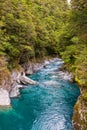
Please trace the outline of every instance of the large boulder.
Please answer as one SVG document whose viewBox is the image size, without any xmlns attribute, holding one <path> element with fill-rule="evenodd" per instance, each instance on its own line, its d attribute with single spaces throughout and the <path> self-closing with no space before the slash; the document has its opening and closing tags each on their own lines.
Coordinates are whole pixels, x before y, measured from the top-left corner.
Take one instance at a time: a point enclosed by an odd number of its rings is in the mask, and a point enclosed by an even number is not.
<svg viewBox="0 0 87 130">
<path fill-rule="evenodd" d="M 2 88 L 0 88 L 0 106 L 10 106 L 10 100 L 8 91 Z"/>
</svg>

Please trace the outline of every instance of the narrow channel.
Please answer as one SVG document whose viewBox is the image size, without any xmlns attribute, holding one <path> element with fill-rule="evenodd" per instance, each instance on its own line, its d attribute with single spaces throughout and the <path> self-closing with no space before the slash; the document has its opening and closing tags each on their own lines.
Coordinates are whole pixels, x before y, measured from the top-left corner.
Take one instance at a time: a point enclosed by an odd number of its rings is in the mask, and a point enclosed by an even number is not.
<svg viewBox="0 0 87 130">
<path fill-rule="evenodd" d="M 12 109 L 0 111 L 0 130 L 72 130 L 72 121 L 73 109 L 78 97 L 80 93 L 79 89 L 76 83 L 71 83 L 62 79 L 58 72 L 59 72 L 59 68 L 61 67 L 62 63 L 62 61 L 52 61 L 52 62 L 38 72 L 30 76 L 30 77 L 38 82 L 36 85 L 27 85 L 25 89 L 21 89 L 21 96 L 12 100 Z"/>
</svg>

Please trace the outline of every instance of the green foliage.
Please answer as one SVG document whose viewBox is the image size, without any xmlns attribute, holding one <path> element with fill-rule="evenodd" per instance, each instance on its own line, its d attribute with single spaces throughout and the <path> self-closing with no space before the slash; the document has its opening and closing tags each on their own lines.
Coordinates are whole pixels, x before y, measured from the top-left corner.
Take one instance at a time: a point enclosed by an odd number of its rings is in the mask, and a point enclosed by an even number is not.
<svg viewBox="0 0 87 130">
<path fill-rule="evenodd" d="M 76 81 L 81 85 L 86 86 L 87 86 L 87 28 L 87 4 L 85 0 L 78 0 L 78 2 L 74 0 L 72 0 L 71 3 L 70 11 L 67 12 L 68 17 L 67 21 L 64 26 L 63 26 L 61 30 L 61 34 L 59 36 L 59 45 L 61 49 L 60 48 L 60 53 L 65 62 L 68 69 L 74 73 Z M 61 40 L 63 41 L 61 45 Z"/>
<path fill-rule="evenodd" d="M 79 42 L 79 38 L 75 36 L 71 39 L 72 42 L 78 44 Z"/>
<path fill-rule="evenodd" d="M 54 0 L 54 2 L 50 0 L 19 0 L 21 1 L 15 0 L 0 0 L 0 55 L 6 55 L 9 59 L 9 63 L 14 62 L 17 64 L 26 62 L 33 58 L 42 58 L 48 55 L 56 55 L 60 54 L 64 60 L 68 69 L 74 72 L 76 78 L 80 83 L 81 84 L 85 85 L 87 82 L 87 51 L 87 4 L 85 0 L 77 0 L 79 1 L 73 0 L 71 2 L 71 6 L 69 7 L 66 0 L 60 1 L 62 0 Z"/>
<path fill-rule="evenodd" d="M 75 57 L 75 56 L 78 52 L 77 46 L 75 45 L 69 45 L 71 46 L 67 46 L 65 51 L 63 52 L 61 52 L 62 57 L 65 61 L 65 63 L 71 63 L 69 64 L 74 63 Z"/>
<path fill-rule="evenodd" d="M 45 1 L 35 0 L 31 1 L 23 0 L 17 1 L 19 0 L 5 0 L 7 1 L 1 0 L 0 3 L 0 21 L 1 19 L 0 26 L 0 39 L 1 37 L 0 46 L 0 51 L 3 55 L 4 52 L 8 57 L 9 55 L 10 60 L 15 59 L 19 62 L 17 63 L 24 62 L 27 60 L 29 60 L 30 57 L 43 57 L 46 55 L 51 55 L 58 54 L 58 35 L 59 30 L 64 23 L 65 21 L 66 14 L 65 12 L 68 6 L 66 0 L 63 2 L 60 1 L 62 0 L 56 0 L 53 2 L 50 0 L 43 0 Z M 22 62 L 22 59 L 25 59 L 25 61 L 23 60 Z"/>
<path fill-rule="evenodd" d="M 82 84 L 84 86 L 86 86 L 87 84 L 87 49 L 86 45 L 82 45 L 84 44 L 80 45 L 80 48 L 81 46 L 79 53 L 80 51 L 80 54 L 76 56 L 75 67 L 76 65 L 75 75 L 78 81 L 79 79 L 81 85 Z"/>
<path fill-rule="evenodd" d="M 87 103 L 87 94 L 86 92 L 83 96 L 83 98 Z"/>
</svg>

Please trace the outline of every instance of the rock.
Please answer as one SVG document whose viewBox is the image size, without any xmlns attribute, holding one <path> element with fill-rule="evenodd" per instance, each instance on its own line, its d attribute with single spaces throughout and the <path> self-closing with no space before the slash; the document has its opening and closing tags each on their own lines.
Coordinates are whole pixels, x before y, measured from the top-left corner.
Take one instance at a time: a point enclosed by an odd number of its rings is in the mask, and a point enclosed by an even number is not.
<svg viewBox="0 0 87 130">
<path fill-rule="evenodd" d="M 23 70 L 19 71 L 15 70 L 17 71 L 13 71 L 11 76 L 12 80 L 11 88 L 9 94 L 10 92 L 10 97 L 16 97 L 20 95 L 20 88 L 25 88 L 23 87 L 25 86 L 21 85 L 21 83 L 24 84 L 24 85 L 28 84 L 32 84 L 32 85 L 37 83 L 26 76 L 24 71 Z"/>
<path fill-rule="evenodd" d="M 42 69 L 43 68 L 43 64 L 37 63 L 33 65 L 33 71 L 34 73 Z"/>
<path fill-rule="evenodd" d="M 44 64 L 45 66 L 50 64 L 50 62 L 46 60 L 45 59 Z"/>
<path fill-rule="evenodd" d="M 25 71 L 26 75 L 30 75 L 42 69 L 44 65 L 40 63 L 31 63 L 27 65 L 26 64 L 23 66 L 25 69 Z"/>
<path fill-rule="evenodd" d="M 10 96 L 11 98 L 16 97 L 19 95 L 20 95 L 20 94 L 18 86 L 15 86 L 10 92 Z"/>
<path fill-rule="evenodd" d="M 50 59 L 49 62 L 57 62 L 58 61 L 63 62 L 62 59 L 58 58 L 52 58 L 54 59 Z"/>
<path fill-rule="evenodd" d="M 64 71 L 62 72 L 66 71 L 66 68 L 64 64 L 61 64 L 63 65 L 58 68 L 59 71 Z"/>
<path fill-rule="evenodd" d="M 61 77 L 63 79 L 68 81 L 73 82 L 74 78 L 73 74 L 66 71 L 67 72 L 59 71 L 58 73 Z"/>
<path fill-rule="evenodd" d="M 9 94 L 11 98 L 14 97 L 16 97 L 20 95 L 20 88 L 22 88 L 24 87 L 16 82 L 12 85 L 11 90 Z"/>
<path fill-rule="evenodd" d="M 23 75 L 20 76 L 20 79 L 21 83 L 26 84 L 24 85 L 29 84 L 33 85 L 36 84 L 36 81 L 35 81 L 31 79 L 24 75 L 26 74 L 24 72 Z"/>
<path fill-rule="evenodd" d="M 68 80 L 72 82 L 73 82 L 73 78 L 74 78 L 72 74 L 73 73 L 66 72 L 63 78 L 65 79 L 63 80 Z"/>
<path fill-rule="evenodd" d="M 80 86 L 80 92 L 81 92 L 79 97 L 74 107 L 74 111 L 72 120 L 73 122 L 73 130 L 86 130 L 87 128 L 87 101 L 85 101 L 83 96 L 84 96 L 85 93 L 87 93 L 87 88 L 83 86 L 84 87 Z"/>
<path fill-rule="evenodd" d="M 3 106 L 10 106 L 10 100 L 8 91 L 2 88 L 0 88 L 0 105 Z"/>
<path fill-rule="evenodd" d="M 62 61 L 62 59 L 60 58 L 53 58 L 57 61 Z"/>
<path fill-rule="evenodd" d="M 33 67 L 31 63 L 28 65 L 27 64 L 26 73 L 28 75 L 34 74 L 33 73 Z"/>
<path fill-rule="evenodd" d="M 16 82 L 20 84 L 20 79 L 21 73 L 24 71 L 22 70 L 23 71 L 14 70 L 13 72 L 12 70 L 11 77 L 14 84 Z"/>
</svg>

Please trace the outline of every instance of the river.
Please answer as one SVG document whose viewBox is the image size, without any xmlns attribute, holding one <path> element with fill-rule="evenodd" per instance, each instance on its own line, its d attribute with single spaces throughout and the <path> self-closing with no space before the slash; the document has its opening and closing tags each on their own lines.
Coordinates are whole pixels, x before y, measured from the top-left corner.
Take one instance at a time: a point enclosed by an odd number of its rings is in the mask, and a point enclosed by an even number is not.
<svg viewBox="0 0 87 130">
<path fill-rule="evenodd" d="M 68 81 L 63 80 L 58 73 L 59 70 L 58 69 L 62 64 L 62 62 L 60 61 L 55 61 L 53 62 L 52 62 L 44 68 L 42 69 L 38 72 L 30 76 L 30 77 L 38 82 L 36 85 L 29 85 L 25 87 L 26 88 L 19 90 L 22 92 L 21 93 L 20 97 L 12 99 L 11 101 L 12 105 L 12 108 L 8 109 L 0 109 L 0 130 L 72 130 L 72 121 L 73 109 L 78 97 L 80 93 L 78 86 L 74 83 L 71 83 Z"/>
</svg>

